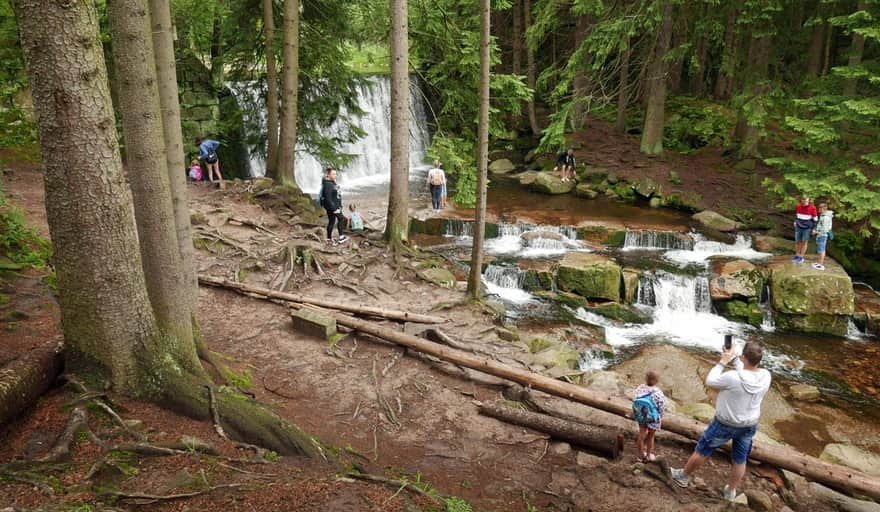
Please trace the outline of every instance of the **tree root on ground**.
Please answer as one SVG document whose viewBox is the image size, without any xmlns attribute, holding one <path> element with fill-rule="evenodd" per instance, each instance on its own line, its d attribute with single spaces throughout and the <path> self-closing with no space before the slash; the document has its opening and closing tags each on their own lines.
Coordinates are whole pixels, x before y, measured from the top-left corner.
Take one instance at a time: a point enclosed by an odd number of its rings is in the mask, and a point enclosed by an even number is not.
<svg viewBox="0 0 880 512">
<path fill-rule="evenodd" d="M 37 459 L 37 462 L 58 462 L 62 460 L 66 460 L 70 454 L 70 448 L 75 439 L 75 436 L 80 432 L 88 429 L 88 415 L 85 408 L 81 406 L 76 406 L 72 412 L 64 429 L 55 442 L 51 449 L 43 456 Z"/>
<path fill-rule="evenodd" d="M 211 486 L 207 488 L 192 492 L 168 495 L 156 495 L 141 493 L 128 493 L 119 491 L 107 490 L 102 490 L 100 495 L 126 500 L 138 500 L 138 504 L 144 505 L 162 501 L 174 500 L 193 497 L 208 493 L 220 489 L 231 489 L 252 486 L 252 484 L 233 483 L 235 484 L 222 484 Z"/>
<path fill-rule="evenodd" d="M 429 499 L 435 503 L 441 503 L 440 499 L 419 488 L 412 483 L 406 480 L 396 480 L 369 474 L 359 473 L 349 473 L 344 477 L 339 478 L 340 482 L 353 479 L 380 483 L 398 489 L 404 489 L 418 495 Z"/>
</svg>

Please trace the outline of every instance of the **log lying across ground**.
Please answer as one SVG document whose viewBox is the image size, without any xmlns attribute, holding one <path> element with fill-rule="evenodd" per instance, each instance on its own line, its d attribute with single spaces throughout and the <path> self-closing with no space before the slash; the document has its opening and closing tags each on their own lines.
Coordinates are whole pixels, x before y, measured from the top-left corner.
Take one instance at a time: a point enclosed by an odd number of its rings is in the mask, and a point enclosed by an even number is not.
<svg viewBox="0 0 880 512">
<path fill-rule="evenodd" d="M 62 343 L 60 339 L 44 343 L 34 348 L 29 352 L 14 360 L 0 370 L 0 426 L 15 418 L 23 411 L 33 406 L 36 401 L 53 383 L 62 369 Z"/>
<path fill-rule="evenodd" d="M 199 275 L 200 284 L 213 286 L 261 296 L 267 299 L 273 299 L 300 304 L 307 304 L 329 309 L 405 322 L 411 322 L 429 324 L 438 324 L 446 322 L 446 318 L 403 311 L 387 309 L 363 305 L 355 305 L 329 300 L 322 299 L 291 293 L 280 292 L 269 289 L 203 275 Z"/>
<path fill-rule="evenodd" d="M 617 459 L 623 447 L 623 435 L 616 431 L 594 427 L 544 414 L 537 413 L 491 403 L 483 403 L 478 406 L 481 413 L 504 421 L 550 434 L 552 437 L 587 448 L 594 453 L 610 459 Z"/>
<path fill-rule="evenodd" d="M 337 323 L 356 330 L 438 358 L 449 362 L 521 384 L 543 392 L 571 400 L 624 417 L 631 418 L 631 402 L 621 398 L 589 390 L 579 386 L 513 367 L 466 352 L 445 346 L 370 322 L 338 313 L 327 312 L 336 318 Z M 813 481 L 844 489 L 880 500 L 880 478 L 839 465 L 833 464 L 799 452 L 793 449 L 755 440 L 750 457 L 800 474 Z M 697 440 L 705 429 L 706 424 L 687 417 L 667 413 L 663 419 L 664 429 L 692 439 Z"/>
</svg>

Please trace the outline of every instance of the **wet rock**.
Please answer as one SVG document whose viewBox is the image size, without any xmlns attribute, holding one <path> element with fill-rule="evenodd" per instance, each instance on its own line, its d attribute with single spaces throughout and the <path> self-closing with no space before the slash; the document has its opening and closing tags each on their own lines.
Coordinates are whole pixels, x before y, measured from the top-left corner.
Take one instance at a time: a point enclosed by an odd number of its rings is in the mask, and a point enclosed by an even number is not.
<svg viewBox="0 0 880 512">
<path fill-rule="evenodd" d="M 683 211 L 694 212 L 698 212 L 706 208 L 702 197 L 700 194 L 691 192 L 683 192 L 681 193 L 675 193 L 664 195 L 662 202 L 663 206 Z"/>
<path fill-rule="evenodd" d="M 520 338 L 518 333 L 513 330 L 501 327 L 496 327 L 495 330 L 497 336 L 502 340 L 511 342 L 515 341 L 519 341 Z"/>
<path fill-rule="evenodd" d="M 552 442 L 549 447 L 549 451 L 554 454 L 559 455 L 566 455 L 572 452 L 572 448 L 570 444 L 565 442 Z"/>
<path fill-rule="evenodd" d="M 849 317 L 842 315 L 814 314 L 808 315 L 793 315 L 782 313 L 778 313 L 774 315 L 776 328 L 782 331 L 793 332 L 815 333 L 828 334 L 843 337 L 847 334 Z"/>
<path fill-rule="evenodd" d="M 826 333 L 841 336 L 847 334 L 848 318 L 854 312 L 854 293 L 851 279 L 837 263 L 826 259 L 826 271 L 817 270 L 806 264 L 796 265 L 781 256 L 769 265 L 772 302 L 774 310 L 779 313 L 776 318 L 778 328 L 791 331 Z"/>
<path fill-rule="evenodd" d="M 763 321 L 763 313 L 756 299 L 753 298 L 747 301 L 739 300 L 716 301 L 715 304 L 716 309 L 720 315 L 732 320 L 750 324 L 754 326 L 760 326 Z"/>
<path fill-rule="evenodd" d="M 745 492 L 747 499 L 749 508 L 757 512 L 771 512 L 773 509 L 773 504 L 769 495 L 761 491 L 755 490 L 750 490 Z"/>
<path fill-rule="evenodd" d="M 533 184 L 538 176 L 539 172 L 535 171 L 527 171 L 518 175 L 519 183 L 524 186 L 528 186 Z"/>
<path fill-rule="evenodd" d="M 612 302 L 608 302 L 588 309 L 589 311 L 614 320 L 618 320 L 627 323 L 638 323 L 643 324 L 652 322 L 652 318 L 650 314 L 644 312 L 633 306 Z"/>
<path fill-rule="evenodd" d="M 621 267 L 609 258 L 592 253 L 568 252 L 562 259 L 557 270 L 557 283 L 560 289 L 574 293 L 590 299 L 604 299 L 618 302 L 620 297 Z"/>
<path fill-rule="evenodd" d="M 712 261 L 712 277 L 709 284 L 710 297 L 713 301 L 735 299 L 749 299 L 759 297 L 764 281 L 762 273 L 750 262 L 743 260 L 735 260 L 731 261 Z"/>
<path fill-rule="evenodd" d="M 548 231 L 542 231 L 538 230 L 536 231 L 530 231 L 523 234 L 521 236 L 522 239 L 527 242 L 531 242 L 537 239 L 541 238 L 555 240 L 559 241 L 563 241 L 564 239 L 563 235 L 559 233 Z"/>
<path fill-rule="evenodd" d="M 634 192 L 639 196 L 643 198 L 650 198 L 656 193 L 658 186 L 651 177 L 646 176 L 640 180 L 632 187 Z"/>
<path fill-rule="evenodd" d="M 548 291 L 553 289 L 553 272 L 549 269 L 527 269 L 524 273 L 521 285 L 524 290 L 532 292 L 535 291 Z"/>
<path fill-rule="evenodd" d="M 770 236 L 765 236 L 759 235 L 754 237 L 753 241 L 756 251 L 765 252 L 776 254 L 793 254 L 795 251 L 795 243 L 793 240 L 789 240 L 782 238 Z"/>
<path fill-rule="evenodd" d="M 446 288 L 454 288 L 456 280 L 454 275 L 449 270 L 439 267 L 432 268 L 425 269 L 418 272 L 418 276 L 424 280 L 436 285 Z"/>
<path fill-rule="evenodd" d="M 488 172 L 492 174 L 506 174 L 512 172 L 517 167 L 509 159 L 505 158 L 500 158 L 502 159 L 495 160 L 490 163 L 488 167 Z"/>
<path fill-rule="evenodd" d="M 836 464 L 840 464 L 874 476 L 880 476 L 880 455 L 867 451 L 852 445 L 839 443 L 832 443 L 825 446 L 819 458 Z"/>
<path fill-rule="evenodd" d="M 562 341 L 539 339 L 534 339 L 531 343 L 530 349 L 534 354 L 531 359 L 532 364 L 542 366 L 547 369 L 556 368 L 570 369 L 573 370 L 577 368 L 580 358 L 579 352 L 566 343 Z"/>
<path fill-rule="evenodd" d="M 591 374 L 587 380 L 586 387 L 592 390 L 607 393 L 613 395 L 624 396 L 626 387 L 618 374 L 612 371 L 596 371 Z"/>
<path fill-rule="evenodd" d="M 691 403 L 707 401 L 709 399 L 704 386 L 704 379 L 708 370 L 707 365 L 683 349 L 670 345 L 654 345 L 644 347 L 636 356 L 616 367 L 616 371 L 627 380 L 629 387 L 634 389 L 637 385 L 644 382 L 645 375 L 648 370 L 656 371 L 660 377 L 659 386 L 667 396 L 681 403 Z"/>
<path fill-rule="evenodd" d="M 608 169 L 601 167 L 585 166 L 583 170 L 580 174 L 583 180 L 583 181 L 591 183 L 597 184 L 603 181 L 607 178 L 608 174 Z"/>
<path fill-rule="evenodd" d="M 560 177 L 557 176 L 548 172 L 543 172 L 538 174 L 531 185 L 531 188 L 537 192 L 554 195 L 570 193 L 575 185 L 574 181 L 569 181 L 563 182 Z"/>
<path fill-rule="evenodd" d="M 599 192 L 593 188 L 595 186 L 590 183 L 579 183 L 576 187 L 574 192 L 576 196 L 588 199 L 595 199 L 599 196 Z"/>
<path fill-rule="evenodd" d="M 810 402 L 818 400 L 820 397 L 820 392 L 817 387 L 805 384 L 796 384 L 789 388 L 792 398 L 796 400 Z"/>
<path fill-rule="evenodd" d="M 730 232 L 735 231 L 740 228 L 740 224 L 719 214 L 716 212 L 709 210 L 704 210 L 692 216 L 692 219 L 698 222 L 702 225 L 708 228 L 723 232 Z"/>
<path fill-rule="evenodd" d="M 715 415 L 715 409 L 712 405 L 705 403 L 689 403 L 681 405 L 678 409 L 678 413 L 692 417 L 705 423 L 711 422 Z"/>
<path fill-rule="evenodd" d="M 633 304 L 637 298 L 637 294 L 641 272 L 639 269 L 627 268 L 622 269 L 622 275 L 624 294 L 624 302 L 628 304 Z"/>
</svg>

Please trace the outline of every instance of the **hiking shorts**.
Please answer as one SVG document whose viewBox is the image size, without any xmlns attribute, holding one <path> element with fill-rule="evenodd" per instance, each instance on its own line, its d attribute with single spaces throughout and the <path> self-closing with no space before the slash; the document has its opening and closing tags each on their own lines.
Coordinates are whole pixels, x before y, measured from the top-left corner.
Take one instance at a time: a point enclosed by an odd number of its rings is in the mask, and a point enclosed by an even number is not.
<svg viewBox="0 0 880 512">
<path fill-rule="evenodd" d="M 822 235 L 817 236 L 816 241 L 817 253 L 825 253 L 828 240 L 828 234 Z"/>
<path fill-rule="evenodd" d="M 811 235 L 812 229 L 810 228 L 805 228 L 795 227 L 795 242 L 809 241 Z"/>
<path fill-rule="evenodd" d="M 722 446 L 728 441 L 732 440 L 731 458 L 734 464 L 745 464 L 752 448 L 752 439 L 757 430 L 757 425 L 745 427 L 735 427 L 726 425 L 720 422 L 716 419 L 713 420 L 700 438 L 696 447 L 696 451 L 702 456 L 707 457 L 711 455 L 716 449 Z"/>
</svg>

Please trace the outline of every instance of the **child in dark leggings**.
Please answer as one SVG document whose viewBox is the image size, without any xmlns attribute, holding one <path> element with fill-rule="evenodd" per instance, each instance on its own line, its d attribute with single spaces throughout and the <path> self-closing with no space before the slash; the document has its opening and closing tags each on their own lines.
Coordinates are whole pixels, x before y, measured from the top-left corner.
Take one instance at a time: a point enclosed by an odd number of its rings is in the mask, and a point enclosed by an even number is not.
<svg viewBox="0 0 880 512">
<path fill-rule="evenodd" d="M 320 194 L 320 203 L 324 208 L 328 215 L 327 236 L 327 243 L 334 244 L 344 242 L 349 238 L 343 234 L 345 223 L 345 218 L 342 213 L 342 202 L 338 184 L 336 182 L 336 170 L 329 166 L 326 171 L 326 175 L 322 181 L 322 188 Z M 333 239 L 332 235 L 334 224 L 337 224 L 339 239 Z"/>
</svg>

